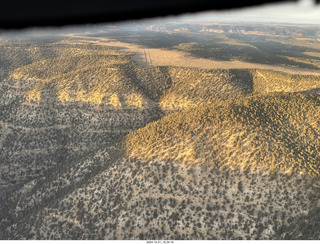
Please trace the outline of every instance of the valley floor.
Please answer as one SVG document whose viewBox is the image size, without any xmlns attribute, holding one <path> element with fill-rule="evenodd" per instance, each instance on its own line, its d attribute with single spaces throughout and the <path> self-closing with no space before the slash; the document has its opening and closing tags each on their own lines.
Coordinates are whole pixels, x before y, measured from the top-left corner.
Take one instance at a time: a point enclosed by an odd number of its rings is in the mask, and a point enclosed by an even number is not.
<svg viewBox="0 0 320 244">
<path fill-rule="evenodd" d="M 192 57 L 184 52 L 183 51 L 169 50 L 157 48 L 149 48 L 135 44 L 116 41 L 110 38 L 102 37 L 91 37 L 74 34 L 67 35 L 78 42 L 90 43 L 103 46 L 120 48 L 120 50 L 131 52 L 133 53 L 132 57 L 137 63 L 143 67 L 146 67 L 151 65 L 156 66 L 167 66 L 182 67 L 206 69 L 260 69 L 281 72 L 289 74 L 310 75 L 320 75 L 320 71 L 301 68 L 289 67 L 282 67 L 270 64 L 263 64 L 240 61 L 223 61 Z"/>
</svg>

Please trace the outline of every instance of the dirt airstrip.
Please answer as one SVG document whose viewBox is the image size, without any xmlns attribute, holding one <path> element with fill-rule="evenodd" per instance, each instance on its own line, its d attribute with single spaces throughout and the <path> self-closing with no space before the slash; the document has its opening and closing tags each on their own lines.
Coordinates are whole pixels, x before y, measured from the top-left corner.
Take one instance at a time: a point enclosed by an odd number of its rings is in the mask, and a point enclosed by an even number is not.
<svg viewBox="0 0 320 244">
<path fill-rule="evenodd" d="M 140 65 L 144 67 L 151 65 L 156 66 L 166 66 L 187 67 L 191 68 L 214 69 L 258 69 L 278 71 L 290 74 L 313 75 L 320 75 L 320 71 L 290 67 L 282 67 L 274 65 L 262 64 L 239 61 L 218 61 L 201 58 L 192 57 L 183 51 L 162 49 L 158 48 L 149 48 L 135 44 L 116 41 L 110 38 L 102 37 L 94 37 L 82 36 L 75 34 L 68 34 L 67 36 L 72 38 L 74 41 L 90 43 L 97 45 L 116 47 L 125 51 L 132 53 L 132 58 Z"/>
</svg>

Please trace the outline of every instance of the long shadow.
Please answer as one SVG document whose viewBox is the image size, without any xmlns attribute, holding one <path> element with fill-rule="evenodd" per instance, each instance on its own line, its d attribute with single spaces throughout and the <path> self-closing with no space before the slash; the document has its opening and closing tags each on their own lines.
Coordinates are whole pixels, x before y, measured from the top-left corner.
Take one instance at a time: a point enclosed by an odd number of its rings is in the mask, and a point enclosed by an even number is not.
<svg viewBox="0 0 320 244">
<path fill-rule="evenodd" d="M 313 88 L 315 89 L 304 90 L 306 91 L 295 92 L 298 93 L 309 95 L 316 96 L 320 96 L 320 88 Z"/>
<path fill-rule="evenodd" d="M 59 203 L 61 199 L 78 189 L 88 185 L 95 176 L 114 165 L 123 155 L 121 148 L 121 145 L 118 141 L 113 144 L 107 143 L 98 149 L 76 158 L 70 162 L 66 162 L 63 164 L 50 169 L 40 178 L 27 196 L 33 196 L 38 192 L 46 192 L 46 189 L 52 188 L 51 184 L 56 184 L 53 192 L 51 189 L 50 193 L 39 199 L 31 206 L 27 206 L 20 212 L 16 212 L 15 209 L 18 203 L 23 200 L 19 194 L 7 199 L 7 200 L 0 205 L 0 220 L 7 219 L 6 227 L 16 224 L 20 233 L 30 233 L 29 226 L 25 223 L 30 223 L 36 213 L 41 211 L 46 208 L 53 206 Z M 74 177 L 69 178 L 71 184 L 59 184 L 60 180 L 59 181 L 60 176 L 67 173 L 74 168 L 79 168 L 85 161 L 92 159 L 92 163 L 86 166 L 85 170 L 81 171 L 82 175 L 79 180 L 72 178 Z M 93 160 L 93 156 L 101 150 L 108 150 L 109 157 L 104 159 L 103 163 Z M 15 239 L 15 237 L 9 232 L 3 228 L 2 229 L 6 231 L 0 231 L 0 239 L 4 240 Z M 33 238 L 30 236 L 26 238 Z"/>
<path fill-rule="evenodd" d="M 239 87 L 243 92 L 244 94 L 248 94 L 253 92 L 253 76 L 250 70 L 244 69 L 231 69 L 230 71 L 232 78 L 231 76 L 230 83 L 234 86 Z"/>
</svg>

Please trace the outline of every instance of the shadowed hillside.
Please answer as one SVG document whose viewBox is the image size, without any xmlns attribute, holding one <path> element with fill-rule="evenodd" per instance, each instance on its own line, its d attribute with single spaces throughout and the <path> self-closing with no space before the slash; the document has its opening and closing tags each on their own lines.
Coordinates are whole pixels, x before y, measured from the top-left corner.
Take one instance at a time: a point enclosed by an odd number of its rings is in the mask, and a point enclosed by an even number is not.
<svg viewBox="0 0 320 244">
<path fill-rule="evenodd" d="M 39 60 L 34 56 L 35 62 L 19 67 L 5 68 L 8 76 L 2 80 L 1 98 L 3 102 L 0 112 L 0 143 L 1 149 L 0 153 L 1 165 L 0 193 L 8 187 L 22 184 L 40 176 L 49 168 L 63 164 L 67 161 L 99 148 L 103 144 L 117 140 L 130 131 L 141 127 L 148 123 L 161 117 L 162 113 L 155 105 L 131 80 L 126 73 L 126 67 L 131 63 L 130 56 L 124 55 L 113 49 L 97 47 L 93 45 L 75 45 L 71 42 L 64 41 L 63 43 L 47 44 L 46 51 L 51 50 L 55 57 Z M 28 63 L 22 56 L 23 62 Z"/>
</svg>

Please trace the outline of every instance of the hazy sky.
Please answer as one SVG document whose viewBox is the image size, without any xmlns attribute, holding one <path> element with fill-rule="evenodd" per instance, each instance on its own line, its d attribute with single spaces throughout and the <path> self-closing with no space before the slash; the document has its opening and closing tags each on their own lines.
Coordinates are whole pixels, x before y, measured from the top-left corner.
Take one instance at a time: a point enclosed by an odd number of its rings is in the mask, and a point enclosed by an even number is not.
<svg viewBox="0 0 320 244">
<path fill-rule="evenodd" d="M 320 5 L 316 6 L 312 0 L 301 0 L 296 3 L 292 2 L 273 4 L 261 5 L 253 7 L 224 11 L 210 11 L 202 13 L 196 14 L 187 14 L 180 16 L 176 19 L 173 17 L 168 19 L 180 22 L 180 21 L 187 22 L 218 21 L 238 21 L 261 22 L 273 22 L 284 23 L 319 24 L 320 28 Z"/>
<path fill-rule="evenodd" d="M 113 27 L 126 27 L 135 26 L 140 24 L 147 25 L 151 24 L 182 23 L 186 23 L 207 22 L 211 23 L 228 22 L 249 22 L 253 23 L 260 22 L 288 23 L 303 24 L 318 24 L 320 29 L 320 4 L 316 5 L 314 4 L 313 0 L 299 0 L 301 1 L 273 4 L 261 5 L 253 7 L 232 10 L 224 11 L 210 11 L 198 13 L 186 14 L 175 16 L 149 19 L 134 21 L 134 20 L 116 23 L 107 23 L 107 28 Z M 81 32 L 91 32 L 99 28 L 103 31 L 106 27 L 106 24 L 102 24 L 94 25 L 86 25 L 66 26 L 62 28 L 54 28 L 50 27 L 44 28 L 30 28 L 20 31 L 6 31 L 2 34 L 0 30 L 0 40 L 1 38 L 1 34 L 8 35 L 9 33 L 22 35 L 31 34 L 32 36 L 64 32 L 72 32 L 76 31 Z"/>
</svg>

